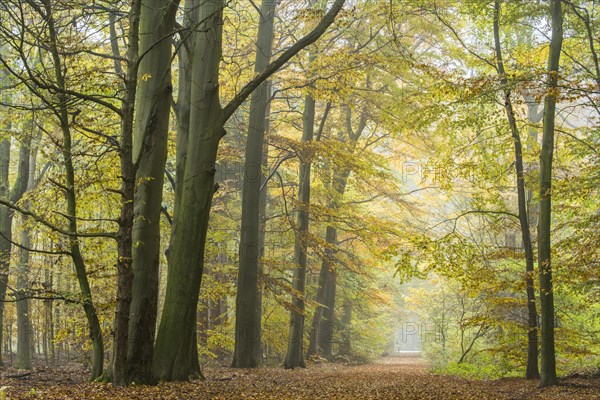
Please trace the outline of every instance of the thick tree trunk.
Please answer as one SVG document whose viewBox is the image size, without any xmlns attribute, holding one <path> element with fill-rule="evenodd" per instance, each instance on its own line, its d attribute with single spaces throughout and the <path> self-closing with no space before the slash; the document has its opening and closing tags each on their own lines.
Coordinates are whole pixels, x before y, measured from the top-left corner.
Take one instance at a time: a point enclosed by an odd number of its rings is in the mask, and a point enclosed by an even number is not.
<svg viewBox="0 0 600 400">
<path fill-rule="evenodd" d="M 344 0 L 336 0 L 330 10 L 311 32 L 285 51 L 237 94 L 226 107 L 222 108 L 219 99 L 219 67 L 222 49 L 223 0 L 207 0 L 197 3 L 198 20 L 202 23 L 197 30 L 191 81 L 180 83 L 192 85 L 191 94 L 190 129 L 178 213 L 173 225 L 165 301 L 157 336 L 153 369 L 159 378 L 165 380 L 184 380 L 201 374 L 197 362 L 195 338 L 195 321 L 198 298 L 204 263 L 204 255 L 211 203 L 216 186 L 214 182 L 218 145 L 225 133 L 224 123 L 252 92 L 297 53 L 318 39 L 333 22 L 344 4 Z"/>
<path fill-rule="evenodd" d="M 198 21 L 202 21 L 195 44 L 191 81 L 180 84 L 192 84 L 191 94 L 190 129 L 183 179 L 179 181 L 181 193 L 180 204 L 173 226 L 165 300 L 157 337 L 153 367 L 158 378 L 162 380 L 184 380 L 202 375 L 197 363 L 195 336 L 197 304 L 204 262 L 204 249 L 211 203 L 215 187 L 214 181 L 216 156 L 219 142 L 224 134 L 224 117 L 219 98 L 218 74 L 221 55 L 222 21 L 223 0 L 210 0 L 197 3 Z"/>
<path fill-rule="evenodd" d="M 294 254 L 296 265 L 294 272 L 292 284 L 295 291 L 292 301 L 292 309 L 290 315 L 290 324 L 287 355 L 284 364 L 285 368 L 305 367 L 303 346 L 305 313 L 305 298 L 306 272 L 308 261 L 308 244 L 311 166 L 310 151 L 301 156 L 298 201 L 298 208 L 296 220 L 296 236 Z M 306 144 L 312 142 L 314 133 L 315 111 L 315 100 L 310 94 L 305 97 L 303 121 L 303 131 L 302 142 Z"/>
<path fill-rule="evenodd" d="M 503 62 L 500 34 L 500 0 L 496 0 L 494 16 L 494 35 L 498 74 L 503 87 L 504 99 L 504 105 L 514 145 L 515 163 L 517 182 L 517 191 L 518 213 L 522 240 L 525 254 L 526 268 L 525 278 L 526 284 L 528 319 L 528 350 L 526 374 L 527 379 L 539 379 L 538 357 L 537 313 L 535 303 L 535 295 L 533 282 L 534 260 L 533 250 L 527 205 L 522 147 L 520 133 L 518 128 L 511 97 L 511 91 Z"/>
<path fill-rule="evenodd" d="M 134 220 L 132 233 L 133 277 L 132 293 L 130 306 L 127 357 L 129 381 L 148 384 L 157 382 L 151 371 L 157 312 L 160 250 L 160 223 L 165 164 L 167 155 L 167 145 L 172 88 L 171 81 L 171 42 L 179 0 L 142 0 L 139 31 L 140 35 L 139 52 L 141 58 L 138 70 L 138 84 L 135 108 L 135 130 L 133 134 L 133 164 L 137 166 L 134 209 Z"/>
<path fill-rule="evenodd" d="M 555 353 L 554 332 L 554 300 L 551 259 L 551 220 L 552 168 L 554 145 L 554 137 L 556 106 L 558 91 L 559 66 L 563 37 L 563 18 L 561 0 L 550 0 L 550 12 L 552 24 L 552 31 L 548 61 L 548 77 L 544 109 L 542 146 L 540 157 L 540 212 L 538 226 L 538 256 L 540 291 L 541 317 L 541 387 L 557 384 Z"/>
<path fill-rule="evenodd" d="M 253 368 L 260 364 L 261 326 L 260 300 L 258 282 L 259 259 L 261 255 L 260 235 L 260 201 L 261 193 L 264 137 L 267 126 L 267 111 L 270 94 L 268 81 L 264 81 L 252 94 L 250 106 L 249 129 L 246 143 L 242 203 L 241 232 L 239 251 L 239 266 L 236 302 L 235 348 L 232 367 Z M 275 2 L 268 0 L 262 0 L 261 12 L 256 50 L 255 72 L 260 73 L 268 66 L 272 52 Z"/>
</svg>

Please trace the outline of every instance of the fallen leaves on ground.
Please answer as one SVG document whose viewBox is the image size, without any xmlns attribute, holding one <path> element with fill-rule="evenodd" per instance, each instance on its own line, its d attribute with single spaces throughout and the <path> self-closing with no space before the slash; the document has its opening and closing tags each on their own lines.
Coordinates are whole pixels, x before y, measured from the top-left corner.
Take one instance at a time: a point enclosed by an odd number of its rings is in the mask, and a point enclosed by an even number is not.
<svg viewBox="0 0 600 400">
<path fill-rule="evenodd" d="M 131 400 L 169 400 L 202 399 L 224 400 L 239 399 L 338 399 L 342 400 L 357 399 L 427 399 L 459 400 L 479 399 L 517 400 L 524 399 L 600 399 L 600 378 L 575 378 L 563 379 L 558 386 L 541 389 L 537 388 L 537 382 L 520 379 L 506 379 L 481 381 L 431 374 L 419 359 L 404 358 L 388 358 L 376 363 L 359 366 L 348 366 L 336 364 L 325 364 L 311 365 L 305 369 L 287 370 L 280 368 L 262 368 L 255 370 L 216 368 L 204 370 L 206 381 L 163 383 L 155 387 L 137 386 L 125 388 L 115 388 L 108 384 L 92 383 L 83 383 L 84 375 L 72 369 L 39 369 L 33 374 L 20 378 L 6 378 L 7 375 L 14 375 L 16 371 L 4 368 L 0 372 L 0 386 L 5 387 L 6 399 L 35 399 L 54 400 L 75 399 L 98 400 L 116 399 Z"/>
</svg>

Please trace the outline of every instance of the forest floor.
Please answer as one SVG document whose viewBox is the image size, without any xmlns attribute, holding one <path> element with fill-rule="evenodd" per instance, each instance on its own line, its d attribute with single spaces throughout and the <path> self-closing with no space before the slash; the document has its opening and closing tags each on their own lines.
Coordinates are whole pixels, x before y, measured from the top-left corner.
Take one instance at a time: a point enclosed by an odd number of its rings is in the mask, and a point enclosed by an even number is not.
<svg viewBox="0 0 600 400">
<path fill-rule="evenodd" d="M 600 399 L 600 377 L 593 378 L 573 377 L 561 380 L 558 386 L 542 389 L 537 389 L 537 382 L 514 378 L 495 380 L 469 380 L 456 377 L 432 374 L 419 359 L 391 357 L 371 364 L 356 366 L 323 363 L 309 365 L 307 369 L 287 370 L 280 368 L 262 368 L 255 370 L 242 370 L 223 368 L 208 368 L 204 371 L 207 380 L 181 383 L 163 383 L 154 387 L 144 387 L 114 388 L 108 384 L 84 383 L 85 373 L 75 368 L 37 369 L 33 374 L 16 378 L 8 378 L 19 372 L 6 368 L 0 368 L 0 385 L 6 393 L 6 400 L 21 399 L 84 399 L 95 400 L 118 399 L 170 400 L 199 399 L 345 399 L 441 399 L 445 400 L 490 399 Z"/>
</svg>

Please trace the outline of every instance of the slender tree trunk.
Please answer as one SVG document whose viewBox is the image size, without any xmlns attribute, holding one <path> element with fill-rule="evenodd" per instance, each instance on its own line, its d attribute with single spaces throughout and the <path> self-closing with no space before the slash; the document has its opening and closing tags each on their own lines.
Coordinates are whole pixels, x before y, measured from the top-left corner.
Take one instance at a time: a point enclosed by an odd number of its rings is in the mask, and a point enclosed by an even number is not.
<svg viewBox="0 0 600 400">
<path fill-rule="evenodd" d="M 0 198 L 7 199 L 13 203 L 18 202 L 26 191 L 29 173 L 29 153 L 30 139 L 24 139 L 20 147 L 16 181 L 12 188 L 10 186 L 9 177 L 11 138 L 5 138 L 0 141 Z M 7 289 L 12 246 L 11 242 L 12 238 L 12 224 L 14 211 L 4 206 L 0 206 L 0 344 L 2 343 L 4 322 L 4 303 Z M 12 125 L 9 121 L 7 125 L 7 131 L 12 130 Z M 0 366 L 3 365 L 2 353 L 0 350 Z M 4 78 L 0 81 L 4 84 Z M 3 98 L 4 101 L 8 100 Z"/>
<path fill-rule="evenodd" d="M 343 306 L 343 313 L 341 323 L 342 329 L 342 333 L 338 353 L 344 356 L 349 356 L 352 352 L 351 328 L 352 322 L 352 305 L 347 299 Z"/>
<path fill-rule="evenodd" d="M 117 245 L 118 258 L 117 263 L 117 305 L 115 310 L 114 327 L 113 355 L 111 373 L 111 379 L 114 386 L 124 386 L 129 383 L 128 352 L 129 321 L 133 282 L 132 257 L 132 233 L 134 218 L 135 168 L 133 161 L 133 131 L 134 111 L 137 81 L 138 40 L 141 5 L 141 0 L 134 0 L 131 4 L 129 15 L 129 26 L 127 61 L 128 59 L 127 73 L 123 76 L 125 83 L 124 87 L 125 95 L 122 100 L 121 111 L 120 166 L 121 174 L 121 209 L 119 219 L 119 227 Z M 111 42 L 113 49 L 113 55 L 119 56 L 116 33 L 114 29 L 114 22 L 111 21 Z M 118 74 L 122 74 L 122 69 L 119 62 L 115 60 L 115 70 Z"/>
<path fill-rule="evenodd" d="M 319 345 L 321 342 L 321 324 L 325 305 L 326 290 L 330 272 L 329 263 L 327 260 L 327 249 L 326 254 L 322 261 L 321 267 L 318 279 L 318 286 L 317 290 L 316 301 L 318 304 L 313 315 L 309 336 L 309 345 L 307 350 L 306 357 L 309 358 L 314 355 L 321 354 L 321 349 Z M 329 227 L 328 225 L 326 236 L 326 244 L 329 245 L 327 238 L 329 231 Z"/>
<path fill-rule="evenodd" d="M 8 277 L 10 264 L 12 229 L 12 219 L 13 211 L 5 206 L 0 206 L 0 366 L 4 366 L 3 359 L 3 354 L 5 349 L 3 337 L 4 330 L 4 318 L 5 300 L 8 282 Z M 0 198 L 4 200 L 9 200 L 10 190 L 9 178 L 10 150 L 11 142 L 10 137 L 5 137 L 0 140 Z M 0 71 L 0 84 L 3 86 L 8 86 L 8 81 L 6 71 Z M 1 101 L 5 103 L 11 101 L 3 90 Z M 6 121 L 5 130 L 10 133 L 12 126 L 10 121 Z M 5 49 L 0 45 L 0 53 Z"/>
<path fill-rule="evenodd" d="M 236 305 L 235 347 L 232 367 L 253 368 L 260 364 L 261 328 L 261 319 L 258 282 L 259 259 L 261 255 L 260 238 L 260 202 L 261 192 L 264 137 L 267 126 L 267 111 L 270 94 L 268 81 L 264 81 L 252 94 L 250 106 L 249 128 L 246 147 L 242 199 L 241 233 L 239 251 L 239 266 Z M 260 73 L 268 66 L 271 57 L 273 41 L 273 27 L 276 2 L 268 0 L 262 0 L 261 11 L 256 50 L 255 72 Z"/>
<path fill-rule="evenodd" d="M 333 253 L 331 249 L 326 261 L 323 261 L 324 267 L 329 270 L 325 284 L 325 294 L 323 303 L 324 307 L 322 314 L 322 320 L 319 326 L 319 334 L 318 347 L 323 357 L 329 360 L 333 360 L 333 343 L 335 312 L 335 306 L 337 279 L 337 272 L 335 268 L 333 257 Z M 333 246 L 337 246 L 337 231 L 333 226 L 328 226 L 326 234 L 326 242 Z"/>
<path fill-rule="evenodd" d="M 48 364 L 55 367 L 57 361 L 56 352 L 56 346 L 54 342 L 54 320 L 53 299 L 48 299 L 44 301 L 46 323 L 45 321 L 47 336 L 47 342 L 49 357 Z M 45 273 L 44 286 L 44 290 L 49 293 L 53 290 L 53 274 L 51 270 L 46 270 Z"/>
<path fill-rule="evenodd" d="M 29 264 L 30 258 L 28 249 L 31 248 L 31 228 L 27 226 L 28 220 L 27 216 L 22 216 L 22 226 L 20 244 L 21 244 L 19 262 L 17 270 L 17 302 L 16 306 L 17 310 L 17 358 L 15 366 L 20 369 L 31 369 L 31 361 L 33 345 L 31 338 L 32 330 L 31 319 L 29 313 L 29 281 L 28 277 L 29 273 Z M 20 162 L 17 186 L 26 187 L 28 191 L 33 189 L 36 166 L 36 152 L 31 149 L 31 140 L 27 139 L 21 146 L 20 153 Z M 28 200 L 25 209 L 30 207 Z"/>
<path fill-rule="evenodd" d="M 160 220 L 162 205 L 162 194 L 167 153 L 167 145 L 172 88 L 171 79 L 171 49 L 172 37 L 179 0 L 142 0 L 139 31 L 139 53 L 141 57 L 137 73 L 138 81 L 133 138 L 133 159 L 136 169 L 136 180 L 132 237 L 132 258 L 133 280 L 130 305 L 127 356 L 129 381 L 142 384 L 151 384 L 157 382 L 151 371 L 157 312 L 160 251 Z"/>
<path fill-rule="evenodd" d="M 82 297 L 82 301 L 88 324 L 93 351 L 90 379 L 95 379 L 101 376 L 103 372 L 104 346 L 100 324 L 93 300 L 84 260 L 80 248 L 80 242 L 78 237 L 77 202 L 75 187 L 75 178 L 72 148 L 72 137 L 67 106 L 69 98 L 62 92 L 59 96 L 58 116 L 63 137 L 62 153 L 65 170 L 65 186 L 64 191 L 67 204 L 67 209 L 69 232 L 73 233 L 69 238 L 69 243 L 71 255 L 75 269 Z M 51 42 L 49 46 L 52 57 L 56 84 L 62 90 L 66 89 L 64 76 L 57 44 L 57 35 L 53 15 L 52 6 L 49 0 L 43 0 L 47 18 L 49 38 Z"/>
<path fill-rule="evenodd" d="M 31 369 L 31 356 L 32 344 L 30 335 L 31 331 L 31 323 L 29 315 L 28 283 L 29 251 L 21 247 L 17 275 L 17 302 L 16 306 L 17 310 L 17 357 L 15 365 L 16 369 Z M 24 247 L 29 248 L 31 243 L 30 237 L 31 231 L 29 228 L 22 228 L 20 243 Z"/>
<path fill-rule="evenodd" d="M 267 218 L 268 189 L 266 179 L 267 177 L 265 173 L 268 167 L 268 150 L 269 146 L 266 140 L 263 144 L 263 151 L 261 175 L 262 186 L 260 191 L 259 200 L 259 231 L 258 244 L 260 257 L 258 261 L 257 291 L 256 312 L 256 319 L 261 327 L 262 325 L 262 317 L 264 281 L 264 260 L 267 255 L 266 242 Z M 255 348 L 255 358 L 261 365 L 263 358 L 263 346 L 261 340 Z M 267 107 L 267 116 L 270 112 L 270 107 Z M 267 124 L 266 132 L 268 132 L 268 119 Z M 267 91 L 270 93 L 270 89 Z"/>
<path fill-rule="evenodd" d="M 4 301 L 6 296 L 10 263 L 11 250 L 12 246 L 10 241 L 12 237 L 12 220 L 13 212 L 8 207 L 0 206 L 0 345 L 3 350 L 6 350 L 3 334 L 5 329 L 4 324 L 4 313 L 5 305 Z M 9 194 L 10 190 L 9 185 L 10 143 L 10 138 L 3 138 L 0 143 L 0 198 L 5 199 L 9 199 Z M 0 366 L 4 365 L 2 355 L 6 351 L 0 351 Z"/>
<path fill-rule="evenodd" d="M 538 256 L 540 291 L 541 317 L 541 387 L 557 384 L 555 353 L 554 328 L 555 317 L 551 259 L 551 207 L 552 185 L 552 170 L 556 105 L 558 94 L 559 64 L 563 38 L 563 17 L 561 0 L 550 0 L 550 12 L 552 24 L 552 31 L 548 61 L 548 77 L 544 109 L 542 146 L 540 157 L 540 213 L 538 227 Z"/>
<path fill-rule="evenodd" d="M 298 201 L 298 208 L 296 219 L 296 236 L 294 254 L 296 265 L 293 277 L 293 288 L 296 292 L 293 296 L 290 317 L 290 324 L 287 355 L 284 366 L 289 369 L 299 367 L 305 367 L 303 345 L 304 336 L 305 302 L 306 271 L 308 262 L 308 244 L 311 166 L 310 151 L 301 156 Z M 312 142 L 314 133 L 315 111 L 315 100 L 311 95 L 307 95 L 304 102 L 303 131 L 302 142 L 306 144 Z"/>
<path fill-rule="evenodd" d="M 538 359 L 537 313 L 535 303 L 535 293 L 533 281 L 534 265 L 534 259 L 526 197 L 524 169 L 521 138 L 517 123 L 511 98 L 511 91 L 503 62 L 500 34 L 500 0 L 496 0 L 494 16 L 494 38 L 498 72 L 503 89 L 504 97 L 504 105 L 514 145 L 515 164 L 517 183 L 518 214 L 526 264 L 526 272 L 525 276 L 526 284 L 528 319 L 528 350 L 526 374 L 527 379 L 539 379 Z"/>
</svg>

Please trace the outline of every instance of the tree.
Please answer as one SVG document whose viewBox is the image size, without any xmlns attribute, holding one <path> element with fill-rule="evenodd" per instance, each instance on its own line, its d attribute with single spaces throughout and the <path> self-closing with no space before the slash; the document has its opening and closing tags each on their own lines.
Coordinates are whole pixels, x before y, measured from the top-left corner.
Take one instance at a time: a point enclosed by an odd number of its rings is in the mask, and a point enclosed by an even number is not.
<svg viewBox="0 0 600 400">
<path fill-rule="evenodd" d="M 17 270 L 17 343 L 17 360 L 15 366 L 21 369 L 31 369 L 29 334 L 28 301 L 26 297 L 26 275 L 28 252 L 22 248 Z M 8 280 L 8 267 L 10 263 L 10 251 L 12 243 L 12 226 L 12 218 L 15 212 L 7 207 L 2 207 L 0 218 L 5 225 L 2 230 L 2 243 L 8 251 L 3 257 L 7 258 L 0 279 L 0 321 L 0 327 L 2 322 L 1 316 L 3 309 Z M 16 181 L 10 193 L 9 201 L 16 203 L 25 193 L 28 186 L 30 162 L 30 148 L 31 140 L 29 135 L 23 141 L 20 146 L 18 171 Z M 3 187 L 10 187 L 8 180 L 8 172 L 10 153 L 10 138 L 3 140 L 0 149 L 3 164 L 2 169 Z M 22 237 L 28 236 L 28 232 L 24 229 Z"/>
<path fill-rule="evenodd" d="M 132 236 L 132 261 L 133 279 L 129 321 L 129 334 L 127 350 L 128 380 L 138 383 L 156 383 L 151 369 L 158 302 L 158 276 L 160 252 L 160 224 L 165 164 L 167 156 L 167 142 L 172 91 L 171 72 L 171 59 L 172 39 L 179 0 L 144 0 L 141 4 L 139 32 L 139 65 L 136 72 L 138 85 L 136 97 L 132 156 L 133 163 L 136 169 L 134 210 Z"/>
<path fill-rule="evenodd" d="M 250 111 L 243 178 L 241 230 L 239 252 L 239 267 L 236 300 L 236 311 L 235 346 L 232 366 L 240 368 L 254 368 L 260 364 L 261 330 L 261 304 L 258 285 L 259 271 L 259 258 L 262 257 L 260 239 L 261 232 L 260 225 L 261 193 L 267 193 L 261 189 L 263 182 L 264 136 L 267 128 L 268 106 L 270 99 L 270 83 L 266 80 L 251 94 Z M 271 58 L 274 34 L 273 29 L 275 14 L 275 1 L 263 0 L 260 9 L 260 19 L 256 47 L 255 73 L 260 74 L 268 65 Z M 267 205 L 264 198 L 261 205 Z"/>
<path fill-rule="evenodd" d="M 561 0 L 550 0 L 550 14 L 552 30 L 549 53 L 548 57 L 546 91 L 544 106 L 542 145 L 540 156 L 540 200 L 538 230 L 538 256 L 540 291 L 541 319 L 541 387 L 557 384 L 555 353 L 554 326 L 555 322 L 551 256 L 551 223 L 552 211 L 551 207 L 552 191 L 552 167 L 554 147 L 554 137 L 556 113 L 556 104 L 559 93 L 558 85 L 559 75 L 559 65 L 563 39 L 563 17 Z"/>
<path fill-rule="evenodd" d="M 497 70 L 502 87 L 504 100 L 504 106 L 514 144 L 515 169 L 517 182 L 518 216 L 525 255 L 526 267 L 526 284 L 528 319 L 528 350 L 526 374 L 527 379 L 539 379 L 538 362 L 537 310 L 535 304 L 535 294 L 533 281 L 534 267 L 534 258 L 529 223 L 530 219 L 527 207 L 527 194 L 526 194 L 522 143 L 511 96 L 512 92 L 504 65 L 500 35 L 500 22 L 501 0 L 495 0 L 493 27 Z"/>
<path fill-rule="evenodd" d="M 311 32 L 286 50 L 251 81 L 241 89 L 225 107 L 221 107 L 218 81 L 222 48 L 223 0 L 208 0 L 197 5 L 200 25 L 197 33 L 191 79 L 194 84 L 191 91 L 190 127 L 187 156 L 183 176 L 178 177 L 182 182 L 179 214 L 175 216 L 169 260 L 169 266 L 164 306 L 157 336 L 153 366 L 158 378 L 164 380 L 185 380 L 200 373 L 193 360 L 196 353 L 194 338 L 196 311 L 204 261 L 204 251 L 212 198 L 216 189 L 214 180 L 217 152 L 220 141 L 225 134 L 225 123 L 233 113 L 256 88 L 301 50 L 316 41 L 334 21 L 345 1 L 336 0 L 320 22 Z"/>
<path fill-rule="evenodd" d="M 294 291 L 292 295 L 292 307 L 290 313 L 290 322 L 287 353 L 284 365 L 288 370 L 298 367 L 305 367 L 303 346 L 304 338 L 305 306 L 305 299 L 306 273 L 308 262 L 309 218 L 312 152 L 310 146 L 314 136 L 315 114 L 315 100 L 311 94 L 307 94 L 304 101 L 303 128 L 302 141 L 304 148 L 300 155 L 298 203 L 298 208 L 296 216 L 294 256 L 295 266 L 292 283 Z"/>
</svg>

